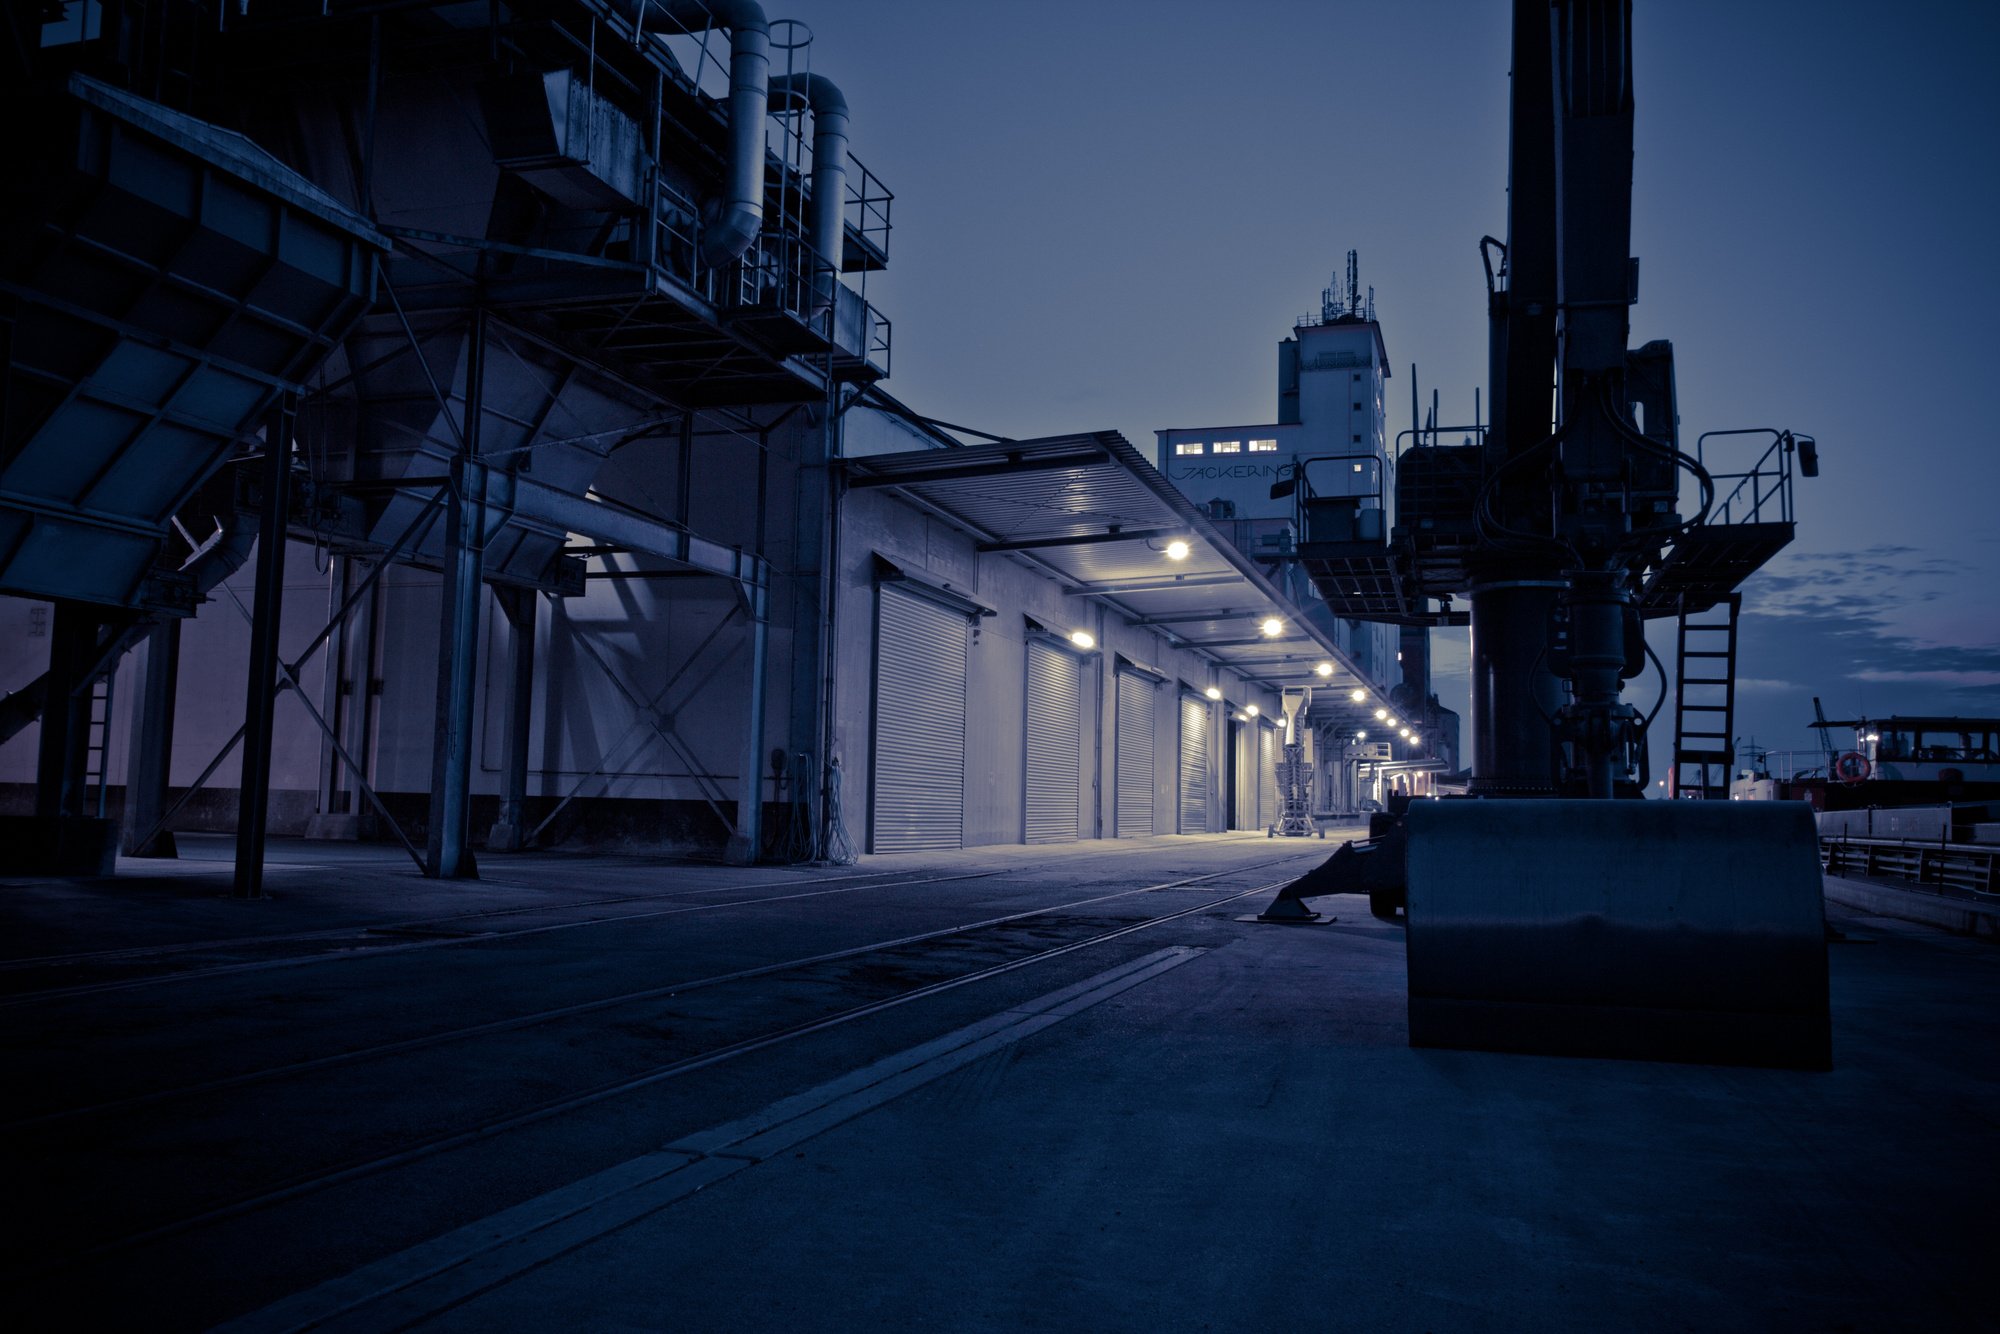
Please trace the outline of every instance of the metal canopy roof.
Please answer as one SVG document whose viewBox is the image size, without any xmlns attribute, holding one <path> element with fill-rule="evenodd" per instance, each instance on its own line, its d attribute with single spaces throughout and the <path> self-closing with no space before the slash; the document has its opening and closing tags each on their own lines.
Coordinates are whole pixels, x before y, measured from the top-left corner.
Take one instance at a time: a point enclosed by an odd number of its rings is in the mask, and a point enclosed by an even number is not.
<svg viewBox="0 0 2000 1334">
<path fill-rule="evenodd" d="M 1095 432 L 938 451 L 921 451 L 850 459 L 846 463 L 850 488 L 889 488 L 975 537 L 982 552 L 1006 552 L 1060 582 L 1070 596 L 1097 599 L 1131 621 L 1271 688 L 1310 685 L 1342 692 L 1360 686 L 1376 692 L 1347 655 L 1244 554 L 1117 432 Z M 1186 559 L 1171 560 L 1165 547 L 1177 537 L 1191 547 Z M 1262 635 L 1259 624 L 1272 616 L 1284 623 L 1279 637 Z M 1335 665 L 1331 678 L 1314 675 L 1321 661 Z"/>
</svg>

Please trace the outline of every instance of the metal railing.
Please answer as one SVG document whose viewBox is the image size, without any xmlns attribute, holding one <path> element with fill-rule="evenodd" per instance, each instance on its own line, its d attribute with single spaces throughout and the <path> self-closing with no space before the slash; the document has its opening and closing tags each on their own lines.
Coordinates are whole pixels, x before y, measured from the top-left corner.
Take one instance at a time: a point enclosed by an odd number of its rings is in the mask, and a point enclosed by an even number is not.
<svg viewBox="0 0 2000 1334">
<path fill-rule="evenodd" d="M 1357 510 L 1371 508 L 1382 512 L 1385 535 L 1387 522 L 1388 462 L 1372 451 L 1298 459 L 1290 468 L 1290 479 L 1294 485 L 1294 526 L 1304 541 L 1324 540 L 1314 535 L 1310 505 L 1315 501 L 1338 499 L 1355 501 Z M 1312 482 L 1315 465 L 1320 466 L 1322 476 L 1331 465 L 1344 465 L 1334 476 L 1350 479 L 1359 477 L 1360 485 L 1345 489 L 1320 491 Z M 1372 507 L 1362 503 L 1373 500 Z"/>
<path fill-rule="evenodd" d="M 886 259 L 890 233 L 892 229 L 891 212 L 894 196 L 875 174 L 849 151 L 844 218 L 846 225 L 853 227 L 864 243 Z"/>
<path fill-rule="evenodd" d="M 1836 837 L 1820 839 L 1821 866 L 1827 875 L 1861 875 L 1901 879 L 1922 885 L 1933 885 L 1990 900 L 2000 900 L 2000 847 L 1963 844 L 1915 843 L 1893 840 Z"/>
<path fill-rule="evenodd" d="M 1704 432 L 1696 440 L 1695 461 L 1706 469 L 1705 443 L 1715 437 L 1769 436 L 1771 442 L 1747 470 L 1731 472 L 1708 471 L 1715 485 L 1716 499 L 1710 510 L 1709 523 L 1793 522 L 1793 457 L 1802 442 L 1816 447 L 1813 438 L 1770 428 L 1751 428 Z"/>
<path fill-rule="evenodd" d="M 1757 752 L 1752 766 L 1760 775 L 1787 782 L 1818 776 L 1824 778 L 1828 765 L 1828 757 L 1824 749 L 1808 750 L 1778 750 Z"/>
</svg>

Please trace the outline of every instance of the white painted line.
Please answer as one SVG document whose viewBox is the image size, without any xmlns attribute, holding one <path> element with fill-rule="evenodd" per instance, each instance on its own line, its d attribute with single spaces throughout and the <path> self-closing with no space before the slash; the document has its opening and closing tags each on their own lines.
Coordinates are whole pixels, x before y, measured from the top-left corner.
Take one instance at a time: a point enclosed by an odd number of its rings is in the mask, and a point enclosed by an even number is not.
<svg viewBox="0 0 2000 1334">
<path fill-rule="evenodd" d="M 1179 946 L 1165 948 L 881 1060 L 728 1123 L 710 1128 L 416 1246 L 218 1327 L 222 1334 L 270 1334 L 274 1331 L 399 1329 L 469 1299 L 907 1093 L 1191 960 L 1206 951 Z"/>
</svg>

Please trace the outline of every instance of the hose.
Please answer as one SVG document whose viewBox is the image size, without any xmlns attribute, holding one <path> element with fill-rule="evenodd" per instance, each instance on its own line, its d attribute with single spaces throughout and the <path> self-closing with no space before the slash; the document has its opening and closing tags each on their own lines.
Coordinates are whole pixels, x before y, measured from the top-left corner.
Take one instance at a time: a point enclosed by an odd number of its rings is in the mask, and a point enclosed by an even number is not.
<svg viewBox="0 0 2000 1334">
<path fill-rule="evenodd" d="M 858 858 L 845 830 L 842 800 L 842 770 L 837 757 L 830 761 L 828 772 L 828 795 L 826 844 L 815 861 L 819 863 L 841 866 L 853 865 Z"/>
</svg>

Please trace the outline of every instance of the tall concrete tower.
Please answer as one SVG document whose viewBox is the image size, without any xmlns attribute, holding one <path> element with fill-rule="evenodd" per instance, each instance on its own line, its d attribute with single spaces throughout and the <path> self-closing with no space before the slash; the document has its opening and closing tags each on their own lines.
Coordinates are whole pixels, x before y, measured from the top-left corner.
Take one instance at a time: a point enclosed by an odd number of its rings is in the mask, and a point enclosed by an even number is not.
<svg viewBox="0 0 2000 1334">
<path fill-rule="evenodd" d="M 1273 484 L 1287 477 L 1302 477 L 1319 496 L 1354 495 L 1377 497 L 1376 508 L 1385 508 L 1390 490 L 1384 387 L 1390 371 L 1371 292 L 1359 287 L 1357 254 L 1350 250 L 1344 283 L 1338 276 L 1322 292 L 1318 311 L 1299 317 L 1291 336 L 1279 343 L 1277 420 L 1243 425 L 1169 428 L 1157 431 L 1157 467 L 1249 555 L 1277 563 L 1294 542 L 1295 499 L 1270 496 Z M 1396 679 L 1397 639 L 1395 628 L 1342 620 L 1336 629 L 1341 645 L 1373 679 L 1386 685 Z M 1319 601 L 1307 585 L 1292 591 L 1305 607 Z"/>
</svg>

